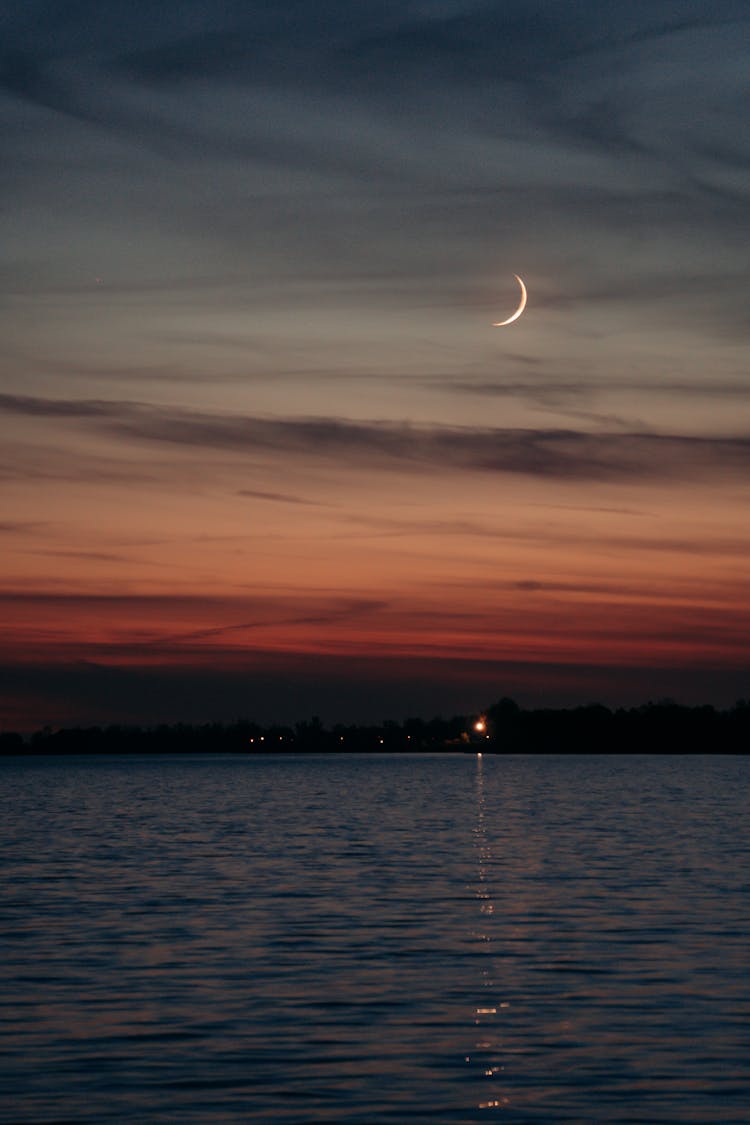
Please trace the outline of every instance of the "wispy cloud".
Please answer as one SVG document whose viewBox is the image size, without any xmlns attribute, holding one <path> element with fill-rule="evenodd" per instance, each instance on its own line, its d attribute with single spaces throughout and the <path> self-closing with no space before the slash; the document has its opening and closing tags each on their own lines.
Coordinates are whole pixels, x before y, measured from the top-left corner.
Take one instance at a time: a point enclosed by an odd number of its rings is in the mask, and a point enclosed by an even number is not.
<svg viewBox="0 0 750 1125">
<path fill-rule="evenodd" d="M 339 466 L 384 467 L 395 465 L 415 471 L 438 468 L 570 480 L 689 480 L 706 477 L 744 477 L 750 470 L 750 437 L 743 435 L 732 437 L 701 437 L 645 432 L 591 432 L 548 428 L 522 429 L 412 425 L 387 421 L 361 422 L 338 418 L 287 418 L 213 414 L 129 402 L 60 400 L 28 396 L 0 395 L 0 411 L 33 417 L 66 418 L 97 426 L 120 438 L 194 449 L 214 450 L 235 454 L 277 454 L 289 458 L 313 458 Z"/>
<path fill-rule="evenodd" d="M 5 534 L 13 536 L 34 533 L 46 525 L 39 521 L 13 520 L 4 520 L 0 522 L 0 534 Z"/>
<path fill-rule="evenodd" d="M 652 380 L 625 380 L 566 379 L 493 380 L 468 378 L 464 379 L 450 378 L 429 380 L 431 386 L 451 393 L 527 399 L 546 405 L 554 405 L 581 398 L 590 398 L 603 392 L 636 394 L 640 397 L 651 394 L 686 397 L 750 398 L 750 380 L 717 380 L 707 377 L 700 381 L 677 380 L 666 378 L 657 383 Z"/>
<path fill-rule="evenodd" d="M 572 546 L 589 546 L 592 554 L 616 552 L 621 557 L 634 553 L 653 552 L 698 557 L 705 556 L 744 557 L 750 548 L 750 533 L 724 537 L 714 536 L 704 539 L 679 538 L 662 533 L 657 525 L 651 536 L 637 534 L 625 529 L 620 533 L 609 531 L 584 532 L 580 529 L 551 528 L 547 521 L 530 526 L 514 524 L 508 527 L 463 519 L 432 520 L 419 518 L 401 519 L 349 514 L 342 518 L 342 523 L 357 528 L 355 537 L 370 538 L 374 536 L 413 539 L 419 536 L 440 537 L 446 545 L 460 543 L 468 539 L 482 539 L 539 545 Z M 528 589 L 542 587 L 533 580 Z M 348 533 L 338 533 L 337 538 L 349 538 Z M 515 584 L 520 590 L 524 583 Z"/>
<path fill-rule="evenodd" d="M 236 493 L 238 496 L 265 501 L 296 505 L 319 507 L 324 507 L 331 506 L 319 501 L 314 501 L 301 497 L 283 493 L 246 489 L 241 489 Z"/>
<path fill-rule="evenodd" d="M 44 548 L 26 552 L 39 556 L 78 559 L 99 562 L 133 562 L 132 557 L 123 553 L 108 552 L 80 549 L 62 549 Z"/>
<path fill-rule="evenodd" d="M 198 641 L 215 639 L 237 633 L 243 634 L 262 629 L 276 629 L 280 627 L 299 626 L 318 626 L 345 623 L 385 608 L 388 603 L 379 599 L 353 598 L 355 599 L 337 599 L 336 603 L 320 608 L 316 612 L 280 617 L 268 614 L 268 604 L 264 608 L 266 614 L 250 621 L 238 622 L 187 632 L 177 633 L 152 639 L 148 643 L 148 647 L 173 647 Z M 320 599 L 308 598 L 311 604 Z"/>
</svg>

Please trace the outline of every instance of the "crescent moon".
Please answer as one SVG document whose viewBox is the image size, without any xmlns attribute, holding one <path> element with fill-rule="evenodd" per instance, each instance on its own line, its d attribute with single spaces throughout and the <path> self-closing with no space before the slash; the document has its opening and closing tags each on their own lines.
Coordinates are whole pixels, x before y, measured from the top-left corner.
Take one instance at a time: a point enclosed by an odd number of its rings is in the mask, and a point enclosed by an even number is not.
<svg viewBox="0 0 750 1125">
<path fill-rule="evenodd" d="M 501 322 L 492 323 L 492 327 L 499 327 L 508 325 L 518 319 L 522 314 L 526 306 L 527 298 L 527 292 L 526 287 L 520 276 L 513 274 L 520 286 L 521 290 L 521 301 L 514 313 L 507 319 Z"/>
</svg>

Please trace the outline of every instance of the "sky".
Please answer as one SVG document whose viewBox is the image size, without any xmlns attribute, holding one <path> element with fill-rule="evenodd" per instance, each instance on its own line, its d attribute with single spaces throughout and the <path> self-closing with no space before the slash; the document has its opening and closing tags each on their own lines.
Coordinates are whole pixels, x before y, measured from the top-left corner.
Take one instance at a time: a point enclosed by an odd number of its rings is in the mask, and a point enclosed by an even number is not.
<svg viewBox="0 0 750 1125">
<path fill-rule="evenodd" d="M 747 56 L 750 16 L 745 0 L 323 0 L 269 4 L 254 0 L 0 1 L 0 488 L 0 727 L 247 718 L 291 722 L 317 712 L 326 723 L 472 711 L 508 695 L 525 705 L 635 704 L 660 697 L 725 706 L 750 695 L 750 398 L 747 228 L 750 158 Z M 518 274 L 529 289 L 524 315 L 500 329 L 519 302 Z"/>
</svg>

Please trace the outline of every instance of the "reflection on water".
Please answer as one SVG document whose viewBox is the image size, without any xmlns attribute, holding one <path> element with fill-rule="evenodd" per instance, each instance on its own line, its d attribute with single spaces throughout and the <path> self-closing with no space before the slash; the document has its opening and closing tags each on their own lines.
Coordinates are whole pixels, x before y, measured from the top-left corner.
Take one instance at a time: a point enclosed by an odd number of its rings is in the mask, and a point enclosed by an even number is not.
<svg viewBox="0 0 750 1125">
<path fill-rule="evenodd" d="M 473 1053 L 466 1061 L 472 1063 L 481 1076 L 492 1081 L 478 1103 L 478 1108 L 484 1110 L 511 1106 L 511 1102 L 500 1081 L 503 1073 L 501 1023 L 497 1016 L 509 1007 L 509 1001 L 497 998 L 498 985 L 493 976 L 492 963 L 494 931 L 488 916 L 493 915 L 495 909 L 492 890 L 492 839 L 487 830 L 483 755 L 480 751 L 476 758 L 477 770 L 476 777 L 477 813 L 475 834 L 477 857 L 477 897 L 479 908 L 478 928 L 473 932 L 482 959 L 481 970 L 482 1000 L 474 1010 L 474 1023 L 478 1031 Z"/>
<path fill-rule="evenodd" d="M 5 760 L 0 766 L 0 836 L 4 878 L 0 975 L 0 1121 L 212 1121 L 402 1123 L 411 1119 L 442 1122 L 746 1122 L 749 1080 L 747 943 L 750 837 L 745 806 L 750 765 L 742 758 L 712 757 L 336 757 Z"/>
</svg>

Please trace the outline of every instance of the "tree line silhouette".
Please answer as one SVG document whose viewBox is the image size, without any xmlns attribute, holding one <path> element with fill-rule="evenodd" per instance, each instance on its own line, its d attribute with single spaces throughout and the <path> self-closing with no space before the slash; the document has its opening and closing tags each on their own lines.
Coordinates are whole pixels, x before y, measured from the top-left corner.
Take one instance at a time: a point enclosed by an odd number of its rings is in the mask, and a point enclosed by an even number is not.
<svg viewBox="0 0 750 1125">
<path fill-rule="evenodd" d="M 572 753 L 649 752 L 672 753 L 710 752 L 743 753 L 750 745 L 750 701 L 742 699 L 729 709 L 720 711 L 709 705 L 690 707 L 666 699 L 627 709 L 592 704 L 568 709 L 526 709 L 505 697 L 478 714 L 384 722 L 378 725 L 336 724 L 327 728 L 317 716 L 291 725 L 262 725 L 243 719 L 231 723 L 91 726 L 39 730 L 26 739 L 14 732 L 0 732 L 0 754 L 77 754 L 230 753 L 239 754 L 448 752 L 518 753 L 531 752 Z"/>
</svg>

